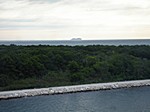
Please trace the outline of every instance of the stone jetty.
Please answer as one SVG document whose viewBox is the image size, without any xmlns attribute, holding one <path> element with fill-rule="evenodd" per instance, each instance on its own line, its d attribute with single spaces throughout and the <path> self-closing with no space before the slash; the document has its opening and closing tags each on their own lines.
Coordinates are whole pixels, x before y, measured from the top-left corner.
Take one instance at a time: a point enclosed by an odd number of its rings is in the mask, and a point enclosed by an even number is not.
<svg viewBox="0 0 150 112">
<path fill-rule="evenodd" d="M 30 89 L 22 90 L 10 91 L 6 91 L 0 92 L 0 100 L 7 99 L 19 98 L 24 97 L 36 96 L 43 95 L 52 95 L 56 94 L 73 93 L 78 92 L 95 91 L 102 90 L 115 89 L 124 88 L 137 87 L 146 86 L 150 86 L 150 79 L 146 79 L 148 80 L 143 80 L 127 81 L 117 82 L 103 83 L 89 84 L 81 85 L 67 86 L 57 87 L 53 87 L 37 89 Z"/>
</svg>

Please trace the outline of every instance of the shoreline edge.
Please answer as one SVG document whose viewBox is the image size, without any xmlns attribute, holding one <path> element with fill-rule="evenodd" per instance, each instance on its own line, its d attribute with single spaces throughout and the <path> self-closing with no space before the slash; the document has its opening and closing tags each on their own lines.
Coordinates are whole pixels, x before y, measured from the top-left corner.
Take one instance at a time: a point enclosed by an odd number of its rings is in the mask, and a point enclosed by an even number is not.
<svg viewBox="0 0 150 112">
<path fill-rule="evenodd" d="M 124 88 L 137 87 L 146 86 L 150 86 L 150 79 L 146 79 L 148 80 L 142 80 L 126 81 L 115 82 L 103 83 L 90 84 L 78 85 L 69 86 L 53 87 L 46 88 L 34 89 L 28 89 L 20 90 L 8 91 L 4 91 L 0 92 L 0 100 L 4 100 L 17 98 L 28 97 L 34 96 L 47 95 L 61 94 L 70 93 L 80 92 L 93 91 L 104 90 L 117 89 Z"/>
</svg>

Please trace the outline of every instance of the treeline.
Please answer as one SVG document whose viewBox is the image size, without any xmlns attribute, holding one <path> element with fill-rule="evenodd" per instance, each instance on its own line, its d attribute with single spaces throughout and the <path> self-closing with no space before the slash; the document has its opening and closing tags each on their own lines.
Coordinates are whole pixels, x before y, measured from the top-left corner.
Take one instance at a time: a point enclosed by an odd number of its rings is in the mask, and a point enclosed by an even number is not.
<svg viewBox="0 0 150 112">
<path fill-rule="evenodd" d="M 8 46 L 2 45 L 0 47 L 0 91 L 7 90 L 17 89 L 34 88 L 56 86 L 91 83 L 104 82 L 118 81 L 131 80 L 146 79 L 150 78 L 150 46 L 143 45 L 139 46 L 102 46 L 98 45 L 88 46 L 41 46 L 43 45 L 35 46 L 18 46 L 12 45 Z"/>
</svg>

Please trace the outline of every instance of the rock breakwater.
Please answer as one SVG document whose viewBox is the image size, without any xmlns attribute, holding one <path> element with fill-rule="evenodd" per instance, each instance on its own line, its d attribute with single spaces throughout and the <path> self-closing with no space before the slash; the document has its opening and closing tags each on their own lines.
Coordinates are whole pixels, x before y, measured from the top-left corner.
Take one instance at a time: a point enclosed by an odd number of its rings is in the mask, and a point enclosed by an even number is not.
<svg viewBox="0 0 150 112">
<path fill-rule="evenodd" d="M 58 94 L 71 93 L 80 92 L 91 91 L 104 90 L 113 89 L 126 88 L 135 87 L 146 86 L 150 86 L 150 79 L 146 80 L 142 80 L 130 81 L 114 82 L 106 83 L 88 84 L 82 85 L 66 86 L 58 87 L 53 87 L 37 89 L 28 89 L 24 90 L 10 91 L 6 91 L 0 92 L 0 100 L 5 99 L 19 98 L 24 97 L 36 96 L 43 95 L 49 95 Z"/>
</svg>

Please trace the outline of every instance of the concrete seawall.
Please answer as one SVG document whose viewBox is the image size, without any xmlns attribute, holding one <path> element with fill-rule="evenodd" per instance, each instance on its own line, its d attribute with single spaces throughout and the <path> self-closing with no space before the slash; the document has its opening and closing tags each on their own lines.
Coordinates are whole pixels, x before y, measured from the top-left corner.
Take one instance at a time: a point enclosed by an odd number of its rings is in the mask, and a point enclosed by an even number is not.
<svg viewBox="0 0 150 112">
<path fill-rule="evenodd" d="M 81 85 L 69 86 L 57 87 L 53 87 L 37 89 L 30 89 L 22 90 L 12 91 L 8 91 L 0 92 L 0 100 L 7 99 L 17 98 L 26 97 L 34 96 L 45 95 L 61 94 L 68 93 L 80 92 L 89 91 L 106 90 L 111 89 L 128 88 L 132 87 L 149 86 L 150 86 L 150 79 L 146 80 L 142 80 L 130 81 L 117 82 L 105 83 L 89 84 Z"/>
</svg>

